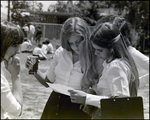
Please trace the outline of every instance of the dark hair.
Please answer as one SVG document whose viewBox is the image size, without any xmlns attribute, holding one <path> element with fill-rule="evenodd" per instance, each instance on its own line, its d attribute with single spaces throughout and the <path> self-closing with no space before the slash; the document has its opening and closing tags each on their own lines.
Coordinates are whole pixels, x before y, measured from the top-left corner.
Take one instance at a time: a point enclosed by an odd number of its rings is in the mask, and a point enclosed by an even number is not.
<svg viewBox="0 0 150 120">
<path fill-rule="evenodd" d="M 42 46 L 41 42 L 39 45 L 38 43 L 38 47 L 41 48 Z"/>
<path fill-rule="evenodd" d="M 3 59 L 7 50 L 10 46 L 14 46 L 15 47 L 20 44 L 22 44 L 22 43 L 24 39 L 24 35 L 21 29 L 14 24 L 10 22 L 5 21 L 1 21 L 1 60 Z"/>
<path fill-rule="evenodd" d="M 46 40 L 45 43 L 48 44 L 51 42 L 48 40 Z"/>
<path fill-rule="evenodd" d="M 139 84 L 139 77 L 136 66 L 132 57 L 130 54 L 126 45 L 124 42 L 123 38 L 118 28 L 115 24 L 113 24 L 106 22 L 107 23 L 100 24 L 97 27 L 93 32 L 90 40 L 95 44 L 101 47 L 108 48 L 113 57 L 111 61 L 108 62 L 110 62 L 115 59 L 118 58 L 119 58 L 125 61 L 125 62 L 128 66 L 130 68 L 131 72 L 132 75 L 130 80 L 129 81 L 129 86 L 130 96 L 137 96 L 137 92 Z M 100 75 L 97 75 L 102 73 L 97 73 L 97 71 L 94 71 L 91 64 L 91 69 L 88 70 L 87 76 L 89 83 L 86 82 L 87 85 L 95 84 L 96 83 L 92 80 L 96 77 Z M 98 77 L 97 79 L 99 79 Z"/>
<path fill-rule="evenodd" d="M 124 40 L 127 46 L 131 46 L 129 45 L 134 46 L 132 45 L 136 44 L 136 36 L 135 38 L 136 33 L 132 26 L 129 22 L 124 19 L 126 18 L 120 17 L 119 16 L 115 18 L 113 22 L 119 29 L 124 38 Z"/>
<path fill-rule="evenodd" d="M 44 42 L 43 40 L 42 44 L 46 44 L 45 40 Z"/>
<path fill-rule="evenodd" d="M 93 32 L 91 36 L 90 40 L 97 45 L 101 46 L 102 47 L 108 48 L 112 48 L 113 44 L 114 42 L 115 44 L 116 40 L 117 42 L 119 37 L 116 36 L 120 35 L 120 32 L 115 25 L 110 26 L 110 23 L 106 22 L 104 23 L 106 24 L 101 24 L 98 26 L 97 27 Z M 113 28 L 115 31 L 112 31 Z"/>
</svg>

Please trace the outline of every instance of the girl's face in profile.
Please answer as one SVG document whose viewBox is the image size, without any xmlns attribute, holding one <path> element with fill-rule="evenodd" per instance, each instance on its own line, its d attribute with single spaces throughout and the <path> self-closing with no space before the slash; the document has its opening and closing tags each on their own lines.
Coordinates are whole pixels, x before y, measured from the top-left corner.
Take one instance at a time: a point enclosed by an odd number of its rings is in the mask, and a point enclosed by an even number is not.
<svg viewBox="0 0 150 120">
<path fill-rule="evenodd" d="M 6 52 L 4 58 L 4 60 L 8 62 L 10 59 L 11 58 L 12 58 L 17 54 L 19 53 L 20 45 L 15 46 L 17 47 L 11 46 L 9 47 Z"/>
<path fill-rule="evenodd" d="M 74 34 L 71 35 L 69 40 L 68 41 L 69 44 L 71 48 L 74 52 L 79 54 L 79 47 L 84 40 L 82 36 L 79 35 L 74 33 Z"/>
<path fill-rule="evenodd" d="M 111 55 L 108 49 L 106 48 L 101 47 L 93 43 L 92 44 L 92 45 L 95 50 L 95 54 L 96 56 L 105 60 L 109 58 Z"/>
</svg>

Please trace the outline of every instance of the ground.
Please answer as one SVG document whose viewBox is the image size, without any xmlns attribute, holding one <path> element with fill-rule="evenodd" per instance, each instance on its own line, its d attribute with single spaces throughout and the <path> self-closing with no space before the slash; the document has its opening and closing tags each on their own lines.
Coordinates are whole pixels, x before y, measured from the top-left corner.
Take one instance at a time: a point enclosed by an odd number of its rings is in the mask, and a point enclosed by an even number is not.
<svg viewBox="0 0 150 120">
<path fill-rule="evenodd" d="M 20 73 L 22 86 L 23 94 L 24 105 L 23 106 L 23 112 L 21 116 L 20 117 L 16 117 L 11 115 L 9 116 L 13 119 L 40 119 L 41 115 L 47 100 L 49 97 L 51 93 L 52 89 L 50 88 L 46 88 L 39 83 L 35 78 L 33 75 L 29 75 L 28 73 L 28 69 L 26 68 L 25 67 L 25 63 L 27 56 L 31 55 L 31 53 L 21 53 L 21 54 L 16 55 L 20 57 L 21 65 L 21 71 Z M 139 92 L 138 96 L 142 96 L 143 100 L 144 110 L 144 117 L 145 119 L 149 119 L 149 85 L 146 85 L 146 86 L 140 89 L 139 88 Z M 39 64 L 39 69 L 43 72 L 45 72 L 47 70 L 51 60 L 44 60 L 46 61 L 41 61 Z M 5 72 L 6 75 L 8 79 L 10 78 L 10 74 L 6 72 L 2 63 L 2 66 L 1 66 Z M 51 55 L 47 55 L 48 57 L 49 59 Z M 9 79 L 9 81 L 11 86 L 11 81 Z"/>
</svg>

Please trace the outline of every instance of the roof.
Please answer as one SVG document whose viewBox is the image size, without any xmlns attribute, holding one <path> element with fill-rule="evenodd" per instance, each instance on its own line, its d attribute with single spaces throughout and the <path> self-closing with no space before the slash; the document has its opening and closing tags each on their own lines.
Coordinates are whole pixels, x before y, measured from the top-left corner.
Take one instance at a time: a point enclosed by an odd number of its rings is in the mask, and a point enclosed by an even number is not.
<svg viewBox="0 0 150 120">
<path fill-rule="evenodd" d="M 51 16 L 49 15 L 54 16 L 72 16 L 74 14 L 72 13 L 67 13 L 53 12 L 48 12 L 36 11 L 32 11 L 29 10 L 25 12 L 29 12 L 31 14 L 35 14 L 44 15 L 48 15 Z"/>
</svg>

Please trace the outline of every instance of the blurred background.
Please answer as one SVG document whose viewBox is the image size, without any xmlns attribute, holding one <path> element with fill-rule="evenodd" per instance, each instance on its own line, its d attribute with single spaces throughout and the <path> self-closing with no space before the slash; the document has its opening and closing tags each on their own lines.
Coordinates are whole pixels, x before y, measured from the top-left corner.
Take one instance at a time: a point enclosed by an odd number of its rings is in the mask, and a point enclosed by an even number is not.
<svg viewBox="0 0 150 120">
<path fill-rule="evenodd" d="M 77 16 L 83 18 L 88 23 L 91 30 L 93 29 L 97 21 L 100 20 L 101 22 L 106 21 L 111 21 L 115 18 L 113 17 L 118 15 L 124 17 L 127 21 L 131 23 L 136 32 L 135 36 L 134 47 L 149 57 L 150 40 L 149 42 L 149 1 L 95 1 L 91 0 L 85 1 L 70 1 L 72 0 L 66 1 L 28 1 L 24 0 L 18 1 L 17 0 L 13 1 L 5 1 L 1 1 L 1 20 L 5 20 L 10 21 L 25 30 L 28 24 L 34 25 L 35 29 L 35 36 L 39 26 L 42 32 L 41 38 L 41 42 L 47 39 L 50 40 L 56 50 L 60 45 L 60 41 L 59 37 L 61 28 L 66 19 L 73 16 Z M 23 112 L 22 116 L 18 117 L 10 115 L 11 119 L 38 119 L 40 118 L 45 105 L 48 98 L 51 93 L 52 89 L 50 88 L 46 88 L 39 83 L 34 76 L 28 74 L 28 70 L 25 66 L 27 56 L 31 55 L 33 53 L 22 53 L 17 55 L 21 60 L 21 70 L 20 74 L 21 78 L 23 94 L 24 103 Z M 144 118 L 149 120 L 149 83 L 147 85 L 140 89 L 138 96 L 143 96 L 144 114 Z M 39 62 L 39 68 L 42 72 L 46 72 L 48 68 L 51 61 L 51 53 L 46 56 L 50 59 Z M 9 74 L 5 68 L 3 63 L 0 70 L 5 72 L 4 73 L 6 77 L 11 83 Z M 36 47 L 38 44 L 33 44 L 32 48 Z"/>
<path fill-rule="evenodd" d="M 97 21 L 102 18 L 110 20 L 113 19 L 113 15 L 119 15 L 125 17 L 127 21 L 129 21 L 137 32 L 137 35 L 135 36 L 136 40 L 134 44 L 134 48 L 135 47 L 143 53 L 148 54 L 150 46 L 149 41 L 149 1 L 95 1 L 91 0 L 85 1 L 74 1 L 70 0 L 66 1 L 30 1 L 23 0 L 19 1 L 17 0 L 13 1 L 1 1 L 1 20 L 5 19 L 9 21 L 11 21 L 23 27 L 26 23 L 30 22 L 36 27 L 40 25 L 42 29 L 43 32 L 42 37 L 45 38 L 60 40 L 59 39 L 60 28 L 66 19 L 72 16 L 77 16 L 82 18 L 88 22 L 90 28 L 92 29 L 96 22 Z"/>
</svg>

